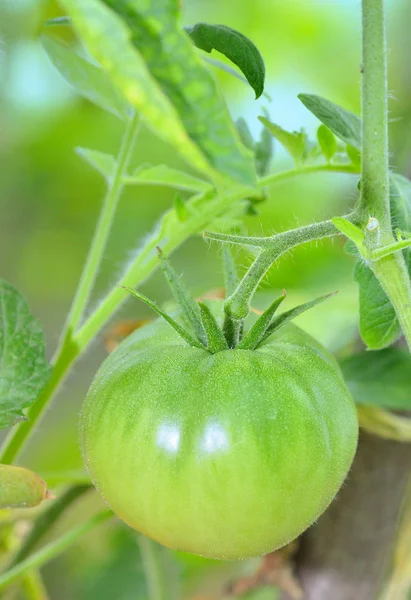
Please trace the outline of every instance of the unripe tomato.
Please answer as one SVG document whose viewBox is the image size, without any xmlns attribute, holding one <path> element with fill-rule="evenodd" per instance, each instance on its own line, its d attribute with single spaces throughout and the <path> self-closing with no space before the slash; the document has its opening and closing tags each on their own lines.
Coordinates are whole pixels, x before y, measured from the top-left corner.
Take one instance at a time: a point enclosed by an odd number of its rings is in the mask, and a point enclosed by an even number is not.
<svg viewBox="0 0 411 600">
<path fill-rule="evenodd" d="M 164 321 L 157 320 L 132 334 L 103 363 L 87 396 L 80 419 L 80 439 L 87 469 L 96 487 L 119 517 L 131 526 L 167 546 L 217 559 L 240 559 L 267 553 L 285 544 L 303 532 L 327 507 L 345 479 L 356 449 L 358 430 L 355 407 L 334 359 L 319 343 L 291 323 L 280 329 L 257 350 L 225 350 L 212 355 L 203 349 L 189 347 Z"/>
</svg>

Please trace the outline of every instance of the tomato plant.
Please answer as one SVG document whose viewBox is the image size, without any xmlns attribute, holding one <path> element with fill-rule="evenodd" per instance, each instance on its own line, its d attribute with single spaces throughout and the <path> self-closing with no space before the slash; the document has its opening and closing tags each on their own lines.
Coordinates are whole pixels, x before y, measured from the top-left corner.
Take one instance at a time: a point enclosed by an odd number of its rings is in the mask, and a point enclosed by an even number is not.
<svg viewBox="0 0 411 600">
<path fill-rule="evenodd" d="M 362 0 L 362 117 L 318 95 L 303 93 L 298 98 L 320 123 L 314 140 L 304 130 L 288 131 L 278 124 L 264 104 L 259 104 L 259 136 L 244 118 L 233 121 L 215 76 L 215 68 L 229 73 L 253 89 L 257 101 L 270 101 L 265 88 L 265 63 L 256 45 L 245 35 L 227 25 L 200 23 L 182 26 L 182 4 L 176 0 L 59 0 L 60 14 L 44 23 L 42 47 L 53 65 L 78 94 L 116 118 L 124 133 L 117 156 L 91 148 L 77 148 L 78 156 L 102 176 L 107 192 L 74 297 L 51 362 L 46 359 L 44 330 L 19 290 L 0 279 L 0 428 L 11 428 L 0 451 L 0 508 L 13 511 L 0 514 L 0 591 L 15 582 L 30 599 L 46 597 L 39 569 L 95 527 L 116 515 L 143 534 L 137 537 L 151 600 L 180 599 L 179 585 L 169 585 L 167 559 L 174 567 L 179 555 L 162 550 L 152 539 L 170 548 L 218 559 L 240 559 L 271 553 L 302 534 L 301 550 L 293 558 L 307 599 L 405 600 L 410 584 L 409 490 L 405 482 L 411 463 L 403 444 L 411 441 L 409 416 L 395 412 L 409 410 L 411 327 L 411 182 L 389 166 L 385 0 Z M 337 357 L 290 321 L 329 297 L 324 296 L 277 314 L 285 292 L 256 317 L 252 309 L 265 274 L 283 255 L 299 245 L 343 236 L 359 290 L 359 334 L 339 344 Z M 80 415 L 80 441 L 87 471 L 41 474 L 14 465 L 69 372 L 131 294 L 148 304 L 161 318 L 132 332 L 100 366 Z M 336 173 L 357 178 L 358 198 L 341 214 L 272 235 L 245 236 L 247 225 L 269 201 L 273 185 L 315 173 Z M 93 309 L 88 311 L 122 193 L 143 186 L 165 186 L 177 192 L 157 223 L 133 252 L 116 282 Z M 166 258 L 192 237 L 198 235 L 223 247 L 225 300 L 195 301 Z M 95 488 L 110 505 L 38 549 L 38 545 L 78 498 Z M 183 160 L 187 168 L 138 162 L 133 152 L 143 127 L 156 136 Z M 164 309 L 135 290 L 162 267 L 176 303 Z M 239 278 L 230 246 L 247 247 L 253 254 L 251 263 Z M 275 581 L 298 597 L 300 588 L 291 575 L 294 565 L 287 561 Z M 293 166 L 287 170 L 272 169 L 274 143 L 282 146 Z M 360 531 L 364 524 L 384 537 L 385 554 Z M 265 571 L 269 558 L 252 578 L 253 582 L 274 583 Z M 293 545 L 270 558 L 278 563 L 296 552 Z M 38 506 L 38 511 L 21 517 L 13 508 Z M 359 424 L 374 442 L 362 434 L 355 461 Z M 357 568 L 349 571 L 340 557 L 351 558 Z M 368 573 L 366 582 L 356 580 L 360 569 Z M 389 504 L 382 493 L 392 485 Z M 226 63 L 215 59 L 216 51 L 225 57 Z M 202 265 L 194 265 L 200 280 Z M 374 513 L 368 506 L 379 501 Z M 368 568 L 361 562 L 369 554 Z"/>
</svg>

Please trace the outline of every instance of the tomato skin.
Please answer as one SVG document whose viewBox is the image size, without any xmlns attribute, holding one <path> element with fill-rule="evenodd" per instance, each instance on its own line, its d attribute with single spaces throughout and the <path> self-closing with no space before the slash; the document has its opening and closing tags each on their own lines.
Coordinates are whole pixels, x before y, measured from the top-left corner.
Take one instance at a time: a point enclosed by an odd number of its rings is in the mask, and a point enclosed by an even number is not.
<svg viewBox="0 0 411 600">
<path fill-rule="evenodd" d="M 241 559 L 268 553 L 297 537 L 322 513 L 340 488 L 351 464 L 357 444 L 358 428 L 355 407 L 333 357 L 319 344 L 294 325 L 285 326 L 257 350 L 226 350 L 213 355 L 187 345 L 163 322 L 156 321 L 132 334 L 102 365 L 87 396 L 80 419 L 80 440 L 87 469 L 96 487 L 119 517 L 131 526 L 169 547 L 218 559 Z"/>
</svg>

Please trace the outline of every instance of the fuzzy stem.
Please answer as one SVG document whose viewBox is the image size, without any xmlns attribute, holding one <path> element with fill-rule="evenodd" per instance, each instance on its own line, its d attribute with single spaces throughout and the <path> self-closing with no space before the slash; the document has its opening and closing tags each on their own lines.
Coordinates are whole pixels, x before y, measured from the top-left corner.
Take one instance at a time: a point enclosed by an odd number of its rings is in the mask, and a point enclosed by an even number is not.
<svg viewBox="0 0 411 600">
<path fill-rule="evenodd" d="M 389 196 L 388 122 L 387 89 L 387 58 L 385 32 L 385 23 L 384 0 L 363 0 L 362 5 L 363 27 L 363 72 L 362 95 L 362 170 L 360 206 L 362 219 L 365 223 L 370 216 L 375 217 L 380 221 L 383 230 L 391 231 Z"/>
<path fill-rule="evenodd" d="M 265 274 L 274 261 L 281 255 L 294 247 L 310 241 L 333 236 L 340 233 L 330 219 L 322 222 L 313 224 L 300 228 L 281 233 L 271 238 L 267 238 L 270 244 L 263 248 L 239 284 L 236 290 L 225 302 L 225 309 L 226 313 L 236 320 L 240 321 L 248 316 L 250 308 L 250 302 L 257 288 Z M 350 219 L 350 215 L 344 218 Z"/>
<path fill-rule="evenodd" d="M 123 178 L 126 175 L 140 123 L 139 117 L 134 113 L 127 126 L 118 156 L 114 175 L 109 179 L 109 184 L 101 212 L 87 258 L 63 333 L 63 341 L 66 336 L 75 331 L 80 323 L 84 310 L 88 302 L 102 258 L 118 203 L 124 186 Z"/>
</svg>

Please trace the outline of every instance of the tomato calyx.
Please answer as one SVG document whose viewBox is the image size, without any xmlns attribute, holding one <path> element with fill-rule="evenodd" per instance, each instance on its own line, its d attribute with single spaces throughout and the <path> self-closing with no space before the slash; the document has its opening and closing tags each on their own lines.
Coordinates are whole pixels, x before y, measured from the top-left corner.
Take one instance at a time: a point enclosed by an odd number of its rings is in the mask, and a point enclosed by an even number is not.
<svg viewBox="0 0 411 600">
<path fill-rule="evenodd" d="M 234 320 L 225 309 L 225 318 L 221 327 L 214 314 L 205 303 L 195 300 L 160 249 L 158 247 L 158 253 L 161 263 L 161 267 L 175 300 L 180 308 L 183 326 L 154 302 L 142 294 L 131 288 L 124 287 L 127 291 L 150 307 L 172 327 L 189 346 L 205 350 L 212 354 L 231 349 L 256 350 L 272 335 L 281 327 L 299 315 L 334 295 L 336 292 L 319 297 L 289 310 L 279 315 L 275 314 L 287 295 L 285 290 L 259 317 L 251 327 L 245 332 L 244 323 L 246 319 Z M 240 283 L 235 264 L 229 251 L 225 247 L 224 258 L 225 283 L 228 297 Z"/>
</svg>

